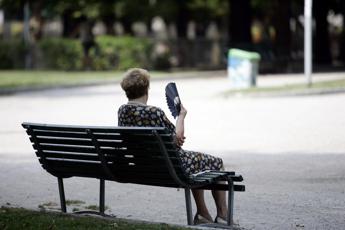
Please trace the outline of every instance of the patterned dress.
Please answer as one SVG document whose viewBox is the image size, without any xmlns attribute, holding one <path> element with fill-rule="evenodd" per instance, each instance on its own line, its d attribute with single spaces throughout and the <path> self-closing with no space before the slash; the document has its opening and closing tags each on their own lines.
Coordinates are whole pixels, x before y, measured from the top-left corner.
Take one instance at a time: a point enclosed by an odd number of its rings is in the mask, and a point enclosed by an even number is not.
<svg viewBox="0 0 345 230">
<path fill-rule="evenodd" d="M 163 111 L 159 108 L 152 106 L 141 104 L 129 104 L 125 104 L 120 107 L 118 111 L 118 126 L 131 126 L 154 127 L 166 127 L 172 134 L 176 134 L 175 127 L 168 119 Z M 189 174 L 194 174 L 206 170 L 220 170 L 223 168 L 223 164 L 222 159 L 207 154 L 191 151 L 184 150 L 181 148 L 179 152 L 182 164 L 186 173 Z"/>
</svg>

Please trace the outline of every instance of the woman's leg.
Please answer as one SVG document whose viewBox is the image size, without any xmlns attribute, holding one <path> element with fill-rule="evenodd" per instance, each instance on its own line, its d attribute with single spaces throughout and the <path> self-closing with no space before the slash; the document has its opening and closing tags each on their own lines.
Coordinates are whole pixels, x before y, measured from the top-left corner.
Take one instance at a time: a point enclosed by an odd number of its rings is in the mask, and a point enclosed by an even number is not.
<svg viewBox="0 0 345 230">
<path fill-rule="evenodd" d="M 197 214 L 198 214 L 207 219 L 211 221 L 213 221 L 211 215 L 210 215 L 206 205 L 205 203 L 204 196 L 204 190 L 192 189 L 192 193 L 195 200 L 197 210 Z"/>
<path fill-rule="evenodd" d="M 225 220 L 227 219 L 227 213 L 228 211 L 226 201 L 226 192 L 224 191 L 220 191 L 212 190 L 212 194 L 215 201 L 216 206 L 217 210 L 217 216 L 220 217 Z"/>
<path fill-rule="evenodd" d="M 216 206 L 217 210 L 217 216 L 220 217 L 225 220 L 227 219 L 227 213 L 228 211 L 226 201 L 226 193 L 225 191 L 213 190 L 212 189 L 212 194 L 215 201 Z M 221 166 L 220 171 L 224 171 L 225 170 L 224 167 L 222 160 L 220 160 L 221 162 Z M 221 183 L 225 183 L 223 182 L 218 182 Z"/>
</svg>

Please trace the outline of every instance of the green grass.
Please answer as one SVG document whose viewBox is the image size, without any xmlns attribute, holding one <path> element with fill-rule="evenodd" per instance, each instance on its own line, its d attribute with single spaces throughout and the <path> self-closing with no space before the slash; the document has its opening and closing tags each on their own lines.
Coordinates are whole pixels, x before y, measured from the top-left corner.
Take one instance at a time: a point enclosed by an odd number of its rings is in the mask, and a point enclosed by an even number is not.
<svg viewBox="0 0 345 230">
<path fill-rule="evenodd" d="M 124 71 L 120 72 L 110 71 L 73 71 L 69 72 L 59 71 L 0 71 L 0 90 L 9 90 L 19 88 L 31 88 L 48 87 L 69 86 L 86 84 L 90 83 L 107 82 L 119 81 L 124 73 Z M 150 72 L 152 78 L 165 78 L 172 73 L 152 71 L 154 72 Z M 189 76 L 195 74 L 192 70 L 187 72 L 183 72 L 183 76 Z M 180 76 L 176 72 L 175 75 Z"/>
<path fill-rule="evenodd" d="M 0 71 L 0 90 L 10 90 L 20 88 L 34 88 L 47 87 L 70 86 L 87 84 L 92 83 L 99 83 L 119 81 L 124 73 L 124 71 L 119 72 L 113 71 L 72 71 L 68 72 L 62 71 L 20 71 L 16 70 L 10 71 Z M 172 72 L 174 73 L 154 71 L 150 71 L 151 77 L 155 79 L 171 77 L 172 75 L 175 77 L 184 77 L 195 76 L 201 73 L 194 71 Z"/>
<path fill-rule="evenodd" d="M 99 206 L 95 205 L 90 205 L 83 207 L 86 209 L 97 211 L 99 210 Z M 108 210 L 109 208 L 110 207 L 106 206 L 105 205 L 104 210 Z"/>
<path fill-rule="evenodd" d="M 43 203 L 41 206 L 51 207 L 54 206 L 58 206 L 58 204 L 54 202 L 45 202 L 47 203 Z M 67 201 L 66 202 L 67 204 Z"/>
<path fill-rule="evenodd" d="M 51 71 L 0 71 L 0 89 L 7 89 L 25 87 L 34 87 L 55 86 L 59 86 L 74 85 L 92 82 L 99 82 L 110 81 L 120 79 L 122 72 L 73 72 Z"/>
<path fill-rule="evenodd" d="M 315 90 L 327 90 L 344 88 L 345 90 L 345 79 L 342 79 L 338 80 L 333 80 L 313 83 L 309 88 L 306 84 L 292 84 L 280 86 L 268 87 L 255 87 L 246 89 L 232 90 L 231 90 L 224 92 L 224 96 L 231 96 L 240 94 L 243 95 L 247 95 L 268 94 L 278 94 L 306 92 L 310 91 L 311 92 Z"/>
<path fill-rule="evenodd" d="M 106 229 L 104 230 L 111 229 L 148 229 L 156 230 L 167 229 L 171 229 L 182 230 L 187 228 L 172 226 L 165 224 L 151 224 L 135 222 L 130 222 L 123 220 L 112 218 L 113 219 L 108 218 L 108 219 L 92 217 L 69 215 L 59 213 L 31 211 L 20 208 L 14 208 L 0 207 L 0 229 L 12 230 L 21 229 L 47 229 L 51 230 L 58 229 Z"/>
<path fill-rule="evenodd" d="M 66 200 L 66 205 L 78 205 L 85 204 L 85 202 L 80 200 Z"/>
</svg>

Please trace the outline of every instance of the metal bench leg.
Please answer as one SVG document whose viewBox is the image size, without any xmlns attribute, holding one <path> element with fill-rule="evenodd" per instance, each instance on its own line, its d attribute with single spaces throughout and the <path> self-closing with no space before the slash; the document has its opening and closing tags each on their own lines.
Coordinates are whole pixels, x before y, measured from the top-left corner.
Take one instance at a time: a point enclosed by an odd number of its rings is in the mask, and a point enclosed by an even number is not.
<svg viewBox="0 0 345 230">
<path fill-rule="evenodd" d="M 62 212 L 66 213 L 66 208 L 65 195 L 64 190 L 63 179 L 59 177 L 58 178 L 58 184 L 59 190 L 60 200 L 61 208 Z"/>
<path fill-rule="evenodd" d="M 234 187 L 233 182 L 232 180 L 228 180 L 229 191 L 228 192 L 228 208 L 227 221 L 227 225 L 232 226 L 233 224 L 233 212 L 234 196 Z"/>
<path fill-rule="evenodd" d="M 99 207 L 99 211 L 101 215 L 104 215 L 105 207 L 105 183 L 104 179 L 100 179 L 100 194 Z"/>
<path fill-rule="evenodd" d="M 192 217 L 193 219 L 192 215 L 192 211 L 191 198 L 190 190 L 189 188 L 185 188 L 185 195 L 186 207 L 187 217 L 187 221 L 188 225 L 192 225 L 193 224 Z"/>
</svg>

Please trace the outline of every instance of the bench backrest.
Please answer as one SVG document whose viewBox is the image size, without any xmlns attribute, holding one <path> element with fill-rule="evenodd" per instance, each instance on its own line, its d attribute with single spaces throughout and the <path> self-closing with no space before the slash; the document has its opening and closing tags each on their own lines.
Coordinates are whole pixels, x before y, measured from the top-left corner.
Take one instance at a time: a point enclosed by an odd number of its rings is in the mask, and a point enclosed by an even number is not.
<svg viewBox="0 0 345 230">
<path fill-rule="evenodd" d="M 75 176 L 97 178 L 127 183 L 134 183 L 175 187 L 181 187 L 179 180 L 186 181 L 187 179 L 181 167 L 181 163 L 177 155 L 177 149 L 172 136 L 165 128 L 157 127 L 105 127 L 57 125 L 30 123 L 23 123 L 23 127 L 26 129 L 41 164 L 43 168 L 53 175 L 59 177 L 70 177 Z"/>
</svg>

